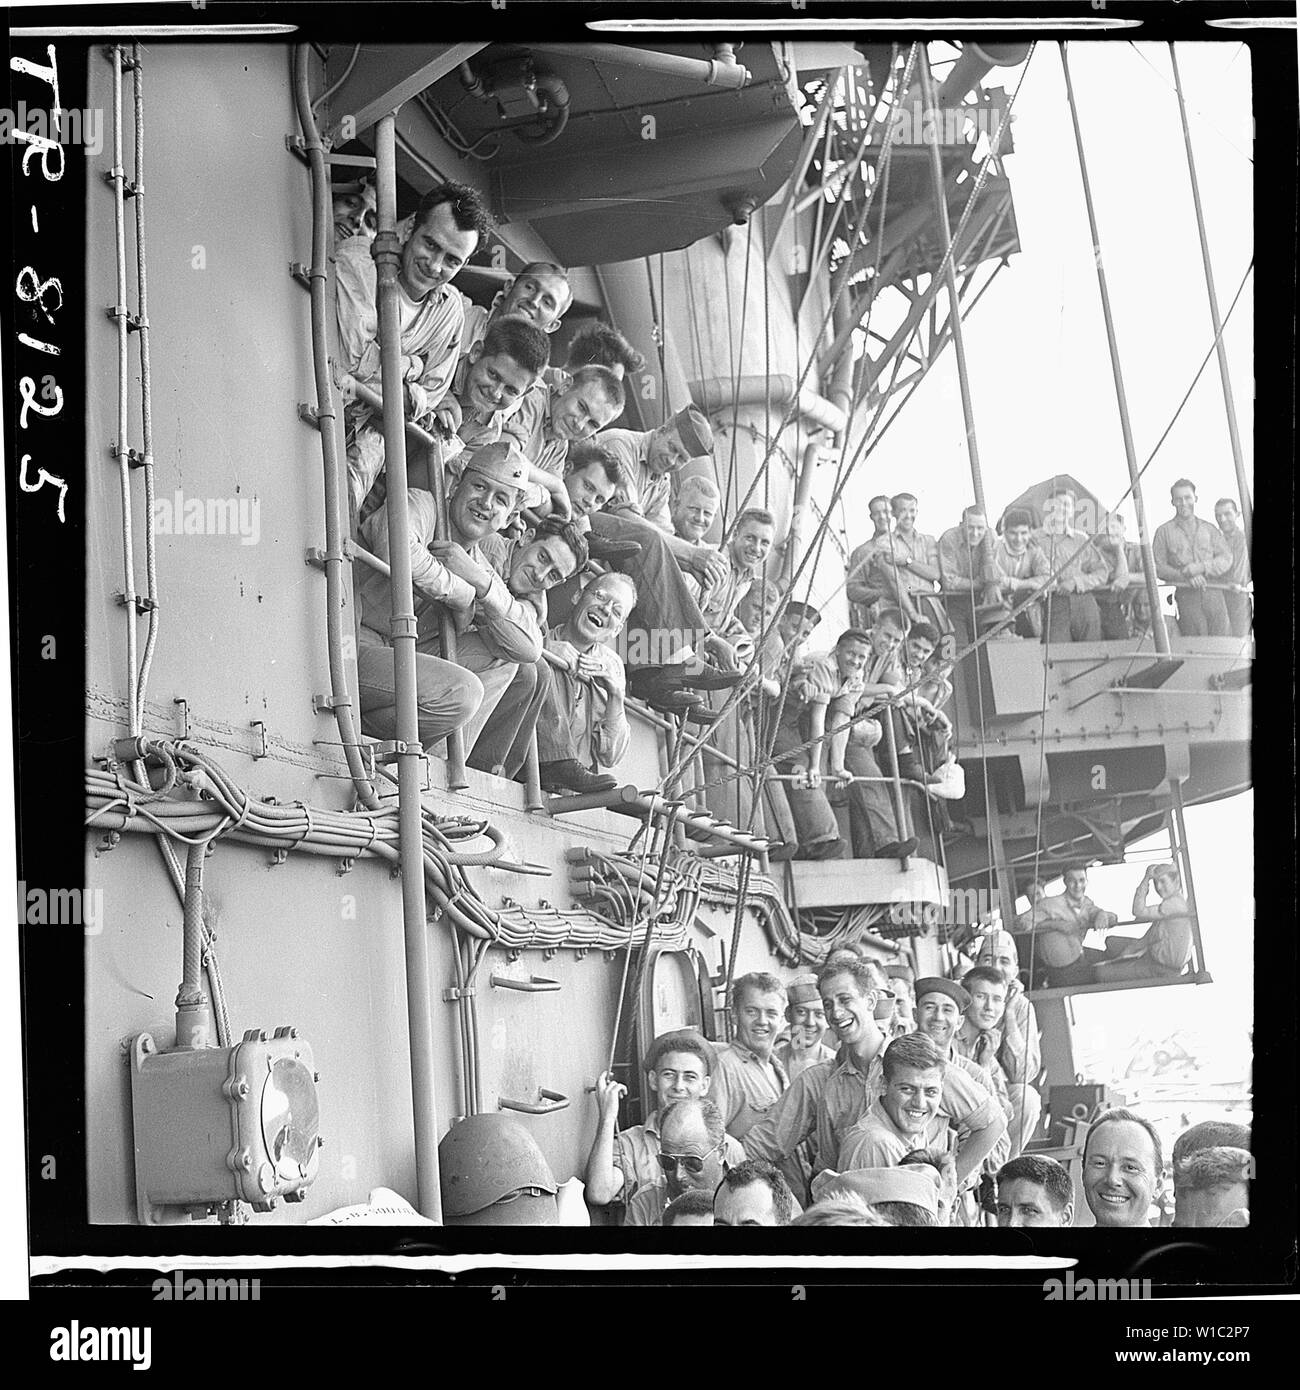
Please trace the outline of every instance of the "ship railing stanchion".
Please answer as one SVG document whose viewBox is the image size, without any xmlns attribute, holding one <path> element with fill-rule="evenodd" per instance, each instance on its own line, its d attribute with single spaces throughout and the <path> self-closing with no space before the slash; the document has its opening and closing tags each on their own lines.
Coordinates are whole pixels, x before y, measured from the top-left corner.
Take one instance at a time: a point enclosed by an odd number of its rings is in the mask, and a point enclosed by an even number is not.
<svg viewBox="0 0 1300 1390">
<path fill-rule="evenodd" d="M 376 128 L 378 231 L 371 250 L 377 266 L 377 300 L 383 398 L 383 426 L 387 480 L 386 503 L 390 545 L 392 627 L 399 785 L 399 839 L 417 1190 L 420 1213 L 441 1224 L 442 1214 L 438 1153 L 439 1126 L 433 1058 L 433 1028 L 424 876 L 420 764 L 423 751 L 419 735 L 416 656 L 417 632 L 411 570 L 407 464 L 398 297 L 399 240 L 396 225 L 395 111 L 379 119 Z M 440 534 L 446 535 L 445 499 L 439 496 Z"/>
</svg>

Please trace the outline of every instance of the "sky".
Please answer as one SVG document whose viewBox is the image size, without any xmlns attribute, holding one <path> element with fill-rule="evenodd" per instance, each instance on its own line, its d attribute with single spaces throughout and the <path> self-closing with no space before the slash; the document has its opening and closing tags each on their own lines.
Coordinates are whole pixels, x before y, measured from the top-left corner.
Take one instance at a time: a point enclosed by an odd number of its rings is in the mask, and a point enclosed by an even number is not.
<svg viewBox="0 0 1300 1390">
<path fill-rule="evenodd" d="M 1022 246 L 963 325 L 987 506 L 996 512 L 1025 487 L 1057 471 L 1072 472 L 1110 507 L 1129 481 L 1075 144 L 1058 47 L 1041 42 L 1030 60 L 1013 115 L 1014 152 L 1006 159 Z M 1138 462 L 1145 462 L 1213 341 L 1184 144 L 1166 44 L 1072 43 L 1069 53 Z M 1213 1017 L 1225 1053 L 1247 1058 L 1252 1011 L 1252 959 L 1240 946 L 1254 935 L 1252 795 L 1243 795 L 1186 813 L 1202 932 L 1213 985 L 1079 997 L 1074 1006 L 1080 1050 L 1122 1059 L 1143 1029 L 1156 1039 Z M 1253 253 L 1250 54 L 1235 41 L 1177 46 L 1221 311 L 1225 315 Z M 862 515 L 869 495 L 905 485 L 921 499 L 920 528 L 935 534 L 958 521 L 960 506 L 972 499 L 955 357 L 947 350 L 868 462 L 847 514 Z M 1212 358 L 1174 429 L 1142 479 L 1151 527 L 1169 517 L 1168 486 L 1184 473 L 1198 483 L 1201 515 L 1211 516 L 1215 498 L 1237 493 L 1217 363 Z M 1225 332 L 1246 469 L 1253 459 L 1252 275 Z M 1104 906 L 1128 907 L 1140 869 L 1130 865 L 1093 871 L 1090 892 Z M 1023 68 L 995 70 L 984 82 L 1014 90 Z M 1131 501 L 1124 507 L 1131 537 L 1136 535 Z"/>
</svg>

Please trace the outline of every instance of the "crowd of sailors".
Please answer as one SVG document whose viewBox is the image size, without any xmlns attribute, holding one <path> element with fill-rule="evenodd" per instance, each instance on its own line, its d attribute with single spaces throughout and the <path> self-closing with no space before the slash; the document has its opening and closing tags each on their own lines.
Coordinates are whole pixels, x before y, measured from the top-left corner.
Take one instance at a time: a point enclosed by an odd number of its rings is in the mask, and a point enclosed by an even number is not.
<svg viewBox="0 0 1300 1390">
<path fill-rule="evenodd" d="M 546 1162 L 529 1132 L 504 1114 L 480 1114 L 452 1128 L 441 1147 L 448 1224 L 585 1224 L 589 1209 L 628 1227 L 831 1225 L 935 1227 L 1067 1227 L 1076 1223 L 1108 1228 L 1247 1226 L 1252 1168 L 1250 1128 L 1223 1120 L 1192 1124 L 1176 1137 L 1168 1166 L 1160 1130 L 1138 1108 L 1101 1105 L 1040 1127 L 1040 1037 L 1012 935 L 993 928 L 978 943 L 960 978 L 916 977 L 905 964 L 883 964 L 862 947 L 832 951 L 820 971 L 788 982 L 758 971 L 735 980 L 730 996 L 734 1035 L 731 1043 L 711 1042 L 695 1029 L 677 1029 L 655 1038 L 645 1053 L 647 1112 L 643 1123 L 617 1128 L 625 1086 L 608 1072 L 596 1080 L 596 1130 L 585 1169 L 582 1216 L 564 1215 Z"/>
<path fill-rule="evenodd" d="M 720 547 L 706 542 L 721 509 L 708 416 L 690 404 L 646 432 L 613 427 L 644 357 L 613 327 L 593 321 L 572 337 L 563 365 L 551 361 L 550 343 L 574 297 L 564 269 L 538 262 L 504 282 L 489 309 L 474 305 L 451 284 L 491 229 L 478 194 L 451 183 L 431 190 L 401 228 L 397 277 L 405 417 L 431 435 L 448 476 L 445 517 L 430 490 L 409 486 L 406 501 L 417 618 L 418 735 L 426 749 L 460 729 L 471 767 L 520 780 L 534 735 L 544 789 L 578 793 L 612 789 L 629 740 L 626 700 L 705 726 L 756 656 L 760 678 L 723 745 L 742 769 L 770 741 L 777 773 L 766 790 L 780 856 L 904 858 L 918 849 L 911 808 L 962 794 L 951 750 L 951 656 L 990 629 L 995 640 L 1083 641 L 1137 636 L 1153 623 L 1137 551 L 1118 517 L 1079 516 L 1082 501 L 1067 487 L 1050 493 L 1040 515 L 1015 504 L 994 528 L 976 505 L 937 538 L 917 529 L 919 501 L 907 491 L 871 499 L 872 537 L 852 551 L 845 576 L 852 623 L 826 652 L 803 651 L 822 616 L 784 593 L 768 571 L 779 549 L 775 515 L 753 506 L 733 518 Z M 1084 947 L 1086 933 L 1118 922 L 1088 900 L 1086 871 L 1072 869 L 1058 898 L 1036 885 L 1015 933 L 989 930 L 959 979 L 918 979 L 849 948 L 834 953 L 816 977 L 745 976 L 732 988 L 733 1043 L 713 1045 L 694 1032 L 656 1039 L 645 1060 L 656 1108 L 639 1127 L 616 1130 L 622 1085 L 606 1074 L 597 1083 L 599 1121 L 586 1173 L 588 1202 L 615 1210 L 627 1224 L 1070 1224 L 1075 1196 L 1067 1170 L 1029 1146 L 1041 1113 L 1039 1039 L 1025 988 L 1179 974 L 1190 953 L 1189 911 L 1175 866 L 1147 871 L 1131 905 L 1147 934 Z M 335 190 L 338 350 L 351 391 L 345 415 L 350 513 L 358 544 L 383 563 L 390 558 L 383 419 L 373 400 L 382 384 L 372 196 L 364 185 Z M 1220 500 L 1214 525 L 1197 517 L 1195 485 L 1183 478 L 1172 489 L 1173 516 L 1152 537 L 1157 576 L 1174 587 L 1182 633 L 1244 636 L 1250 631 L 1249 566 L 1235 503 Z M 1098 1225 L 1146 1225 L 1164 1180 L 1160 1136 L 1140 1114 L 1110 1109 L 1092 1122 L 1082 1154 L 1082 1190 Z M 366 734 L 397 737 L 391 585 L 377 566 L 359 577 L 358 679 Z M 1241 1219 L 1248 1145 L 1218 1134 L 1175 1157 L 1176 1225 Z M 455 630 L 455 661 L 443 651 L 445 618 Z M 848 802 L 848 841 L 832 801 Z"/>
<path fill-rule="evenodd" d="M 707 543 L 721 508 L 709 418 L 692 404 L 645 432 L 614 427 L 644 356 L 609 324 L 588 320 L 571 339 L 562 366 L 549 349 L 574 296 L 566 271 L 551 263 L 533 263 L 503 282 L 489 309 L 473 303 L 452 284 L 491 230 L 477 192 L 448 183 L 432 189 L 398 229 L 397 293 L 405 417 L 434 440 L 447 481 L 446 517 L 440 517 L 418 447 L 412 447 L 407 504 L 417 621 L 418 729 L 426 749 L 461 730 L 470 767 L 520 780 L 534 734 L 544 790 L 583 793 L 611 789 L 629 740 L 627 697 L 696 725 L 710 724 L 756 654 L 760 681 L 713 739 L 732 766 L 747 767 L 770 745 L 776 774 L 763 789 L 757 828 L 778 844 L 777 857 L 906 857 L 935 822 L 933 800 L 961 796 L 961 774 L 950 752 L 951 655 L 987 631 L 998 639 L 1087 640 L 1139 635 L 1152 621 L 1135 546 L 1124 539 L 1122 517 L 1078 517 L 1088 502 L 1063 487 L 1047 498 L 1040 516 L 1013 505 L 994 529 L 975 505 L 937 538 L 918 529 L 918 499 L 906 492 L 871 499 L 872 537 L 852 550 L 845 575 L 852 622 L 828 652 L 804 650 L 821 614 L 786 595 L 774 580 L 781 545 L 773 512 L 749 506 L 726 527 L 721 545 Z M 343 378 L 350 513 L 359 547 L 384 563 L 390 559 L 382 414 L 373 402 L 381 386 L 373 192 L 362 183 L 335 188 L 338 355 Z M 1180 630 L 1211 635 L 1249 631 L 1248 560 L 1235 504 L 1222 499 L 1213 525 L 1196 517 L 1194 485 L 1183 479 L 1173 487 L 1174 517 L 1154 533 L 1156 572 L 1176 588 Z M 365 733 L 384 740 L 397 736 L 390 586 L 384 569 L 359 569 L 358 679 Z M 454 662 L 443 649 L 446 619 L 454 630 Z"/>
</svg>

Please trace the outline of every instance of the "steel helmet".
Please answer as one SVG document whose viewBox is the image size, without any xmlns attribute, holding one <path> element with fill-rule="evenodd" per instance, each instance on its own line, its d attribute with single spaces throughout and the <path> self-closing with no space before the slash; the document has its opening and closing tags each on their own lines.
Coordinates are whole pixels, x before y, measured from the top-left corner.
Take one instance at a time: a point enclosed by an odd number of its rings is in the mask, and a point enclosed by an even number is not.
<svg viewBox="0 0 1300 1390">
<path fill-rule="evenodd" d="M 546 1159 L 536 1141 L 521 1123 L 500 1112 L 472 1115 L 452 1127 L 439 1144 L 440 1179 L 445 1223 L 466 1225 L 557 1224 L 556 1183 Z"/>
</svg>

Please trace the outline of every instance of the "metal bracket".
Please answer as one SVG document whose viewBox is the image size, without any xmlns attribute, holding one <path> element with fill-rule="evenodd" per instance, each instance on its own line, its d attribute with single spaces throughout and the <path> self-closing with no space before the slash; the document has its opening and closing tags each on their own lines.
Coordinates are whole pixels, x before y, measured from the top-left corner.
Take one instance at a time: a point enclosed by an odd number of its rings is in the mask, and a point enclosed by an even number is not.
<svg viewBox="0 0 1300 1390">
<path fill-rule="evenodd" d="M 301 420 L 317 430 L 321 429 L 321 414 L 316 408 L 305 402 L 299 402 L 297 406 L 297 414 Z"/>
<path fill-rule="evenodd" d="M 441 996 L 444 1002 L 455 1002 L 461 999 L 474 998 L 476 993 L 474 986 L 462 987 L 453 987 L 444 988 Z"/>
<path fill-rule="evenodd" d="M 255 760 L 267 757 L 267 749 L 266 730 L 264 721 L 258 720 L 250 721 L 250 728 L 254 728 L 258 731 L 260 743 L 260 751 L 252 755 Z"/>
<path fill-rule="evenodd" d="M 114 168 L 103 172 L 102 178 L 109 187 L 113 187 L 120 177 L 121 179 L 124 198 L 132 198 L 143 191 L 142 187 L 126 177 L 124 171 L 118 168 Z"/>
<path fill-rule="evenodd" d="M 120 53 L 120 62 L 123 71 L 131 71 L 141 66 L 132 56 L 125 45 L 105 45 L 101 50 L 102 55 L 108 62 L 112 63 L 115 53 Z"/>
<path fill-rule="evenodd" d="M 115 321 L 125 318 L 129 331 L 139 331 L 143 328 L 146 329 L 150 326 L 148 320 L 138 314 L 133 314 L 120 305 L 110 305 L 105 308 L 106 316 L 111 320 Z"/>
<path fill-rule="evenodd" d="M 271 867 L 282 865 L 287 862 L 288 852 L 287 846 L 275 849 L 270 862 Z"/>
<path fill-rule="evenodd" d="M 120 831 L 114 830 L 108 830 L 98 845 L 97 853 L 106 853 L 115 848 L 122 838 Z"/>
<path fill-rule="evenodd" d="M 350 695 L 314 694 L 312 701 L 312 708 L 315 713 L 327 713 L 339 708 L 351 707 L 352 703 Z"/>
<path fill-rule="evenodd" d="M 181 740 L 188 740 L 190 736 L 190 726 L 188 704 L 184 698 L 177 697 L 173 699 L 173 706 L 180 706 L 181 720 Z"/>
<path fill-rule="evenodd" d="M 343 876 L 349 873 L 353 870 L 355 863 L 355 857 L 346 857 L 339 860 L 339 865 L 336 871 L 337 876 Z"/>
<path fill-rule="evenodd" d="M 129 468 L 133 469 L 143 467 L 145 463 L 144 453 L 128 447 L 124 450 L 118 442 L 114 442 L 110 447 L 110 455 L 114 458 L 126 458 Z"/>
<path fill-rule="evenodd" d="M 139 616 L 155 610 L 158 606 L 155 601 L 144 596 L 136 595 L 134 599 L 134 605 Z M 112 594 L 118 606 L 124 607 L 128 605 L 128 599 L 122 591 L 118 590 Z"/>
<path fill-rule="evenodd" d="M 307 162 L 306 142 L 303 135 L 285 134 L 284 141 L 287 151 L 305 163 Z"/>
<path fill-rule="evenodd" d="M 311 274 L 308 266 L 301 262 L 291 261 L 288 266 L 291 277 L 305 288 L 311 289 Z"/>
</svg>

